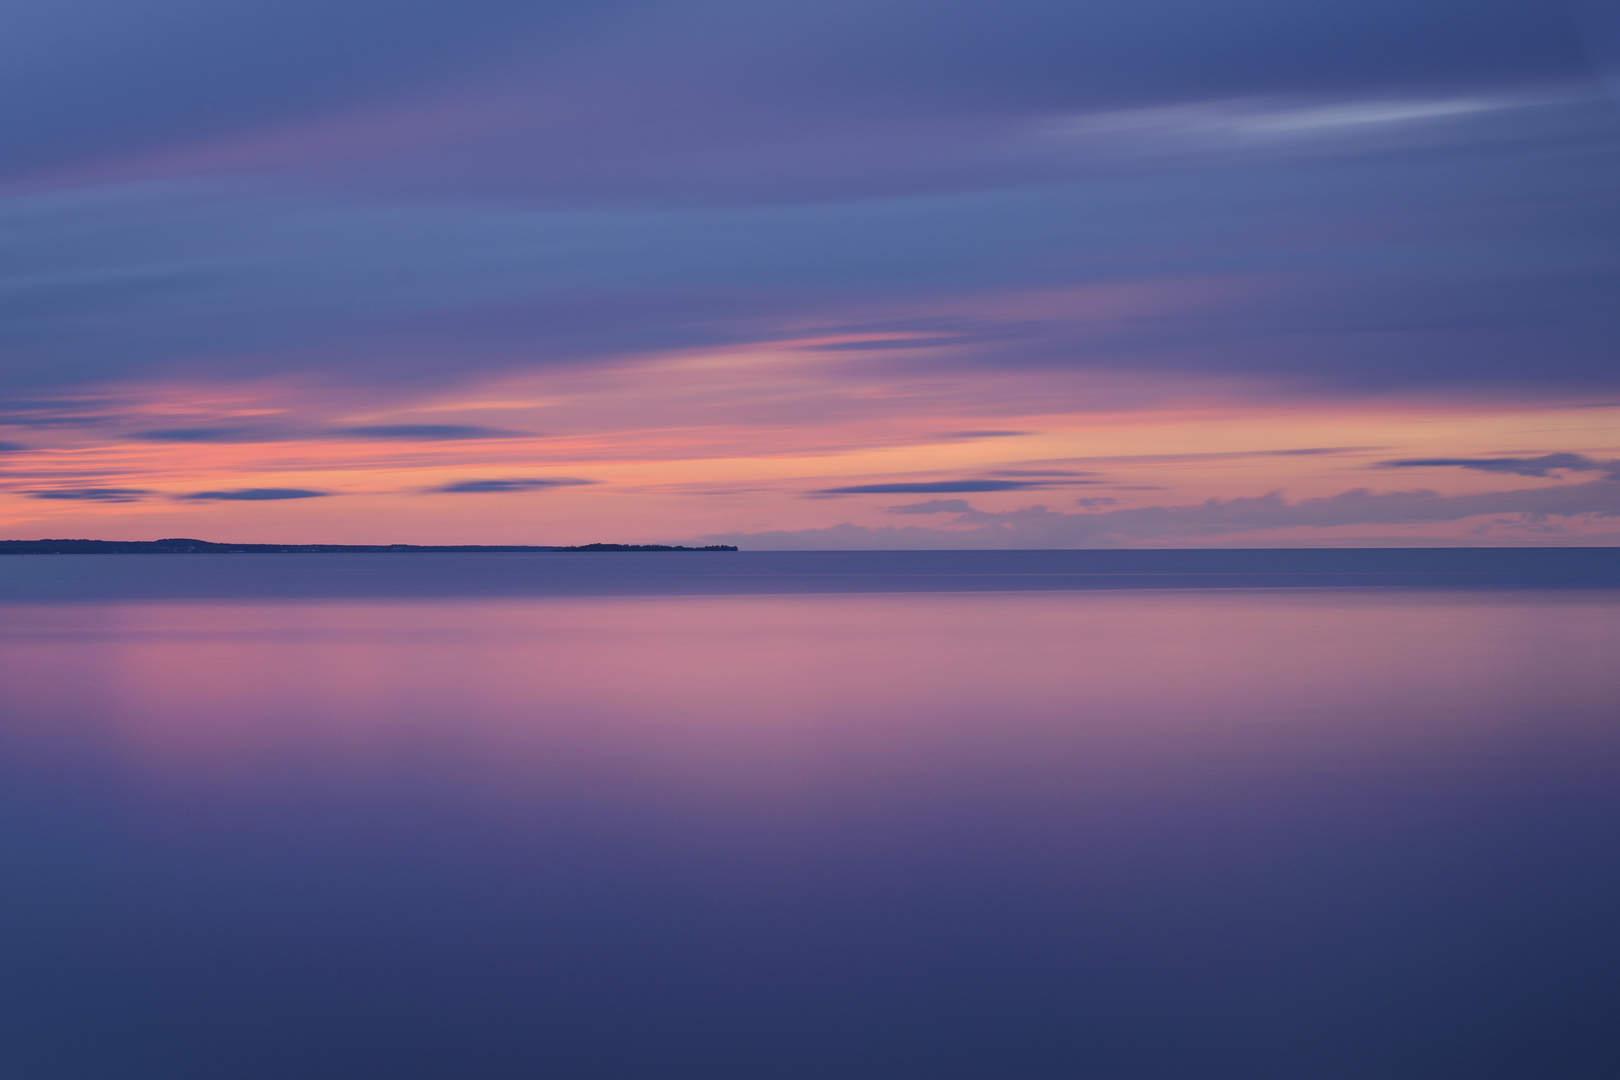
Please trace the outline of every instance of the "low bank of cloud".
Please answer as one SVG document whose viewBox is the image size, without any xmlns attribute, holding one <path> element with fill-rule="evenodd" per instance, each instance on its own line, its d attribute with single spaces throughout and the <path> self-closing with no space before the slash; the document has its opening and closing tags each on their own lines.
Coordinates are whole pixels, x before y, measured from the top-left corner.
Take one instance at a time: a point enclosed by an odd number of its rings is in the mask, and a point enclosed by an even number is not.
<svg viewBox="0 0 1620 1080">
<path fill-rule="evenodd" d="M 1529 457 L 1460 458 L 1433 458 L 1392 460 L 1379 463 L 1381 468 L 1453 467 L 1485 472 L 1545 478 L 1567 471 L 1581 472 L 1590 471 L 1605 471 L 1607 480 L 1620 480 L 1620 460 L 1600 460 L 1576 453 L 1561 452 Z"/>
<path fill-rule="evenodd" d="M 1182 505 L 1069 513 L 1038 506 L 1001 513 L 958 509 L 959 500 L 940 500 L 901 509 L 909 513 L 956 513 L 955 527 L 891 526 L 871 527 L 848 523 L 820 529 L 708 535 L 701 538 L 704 543 L 733 543 L 750 549 L 1018 549 L 1104 547 L 1175 544 L 1241 534 L 1305 527 L 1323 528 L 1360 525 L 1414 525 L 1453 522 L 1486 515 L 1512 515 L 1518 523 L 1551 522 L 1555 519 L 1620 517 L 1620 482 L 1598 480 L 1546 488 L 1454 495 L 1421 490 L 1378 493 L 1365 489 L 1291 502 L 1279 493 Z"/>
</svg>

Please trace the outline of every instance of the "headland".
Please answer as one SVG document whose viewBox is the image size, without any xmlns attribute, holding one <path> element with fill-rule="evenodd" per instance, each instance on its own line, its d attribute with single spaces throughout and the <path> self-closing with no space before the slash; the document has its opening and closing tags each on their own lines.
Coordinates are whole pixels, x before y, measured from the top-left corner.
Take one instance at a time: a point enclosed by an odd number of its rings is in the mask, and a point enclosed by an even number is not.
<svg viewBox="0 0 1620 1080">
<path fill-rule="evenodd" d="M 402 544 L 378 545 L 225 543 L 186 538 L 169 538 L 151 541 L 121 541 L 74 539 L 0 540 L 0 554 L 300 554 L 463 553 L 580 552 L 736 552 L 738 547 L 727 545 L 692 547 L 673 545 L 598 543 L 570 546 L 532 545 L 424 545 Z"/>
</svg>

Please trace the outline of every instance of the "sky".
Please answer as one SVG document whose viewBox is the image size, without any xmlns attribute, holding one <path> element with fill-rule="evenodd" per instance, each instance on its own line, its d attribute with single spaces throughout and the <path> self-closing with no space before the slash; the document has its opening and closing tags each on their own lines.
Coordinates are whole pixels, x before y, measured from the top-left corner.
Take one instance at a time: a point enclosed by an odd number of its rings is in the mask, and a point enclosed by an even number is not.
<svg viewBox="0 0 1620 1080">
<path fill-rule="evenodd" d="M 726 542 L 754 549 L 1620 544 L 1620 7 L 1589 0 L 609 0 L 11 0 L 0 15 L 0 536 L 357 543 Z"/>
</svg>

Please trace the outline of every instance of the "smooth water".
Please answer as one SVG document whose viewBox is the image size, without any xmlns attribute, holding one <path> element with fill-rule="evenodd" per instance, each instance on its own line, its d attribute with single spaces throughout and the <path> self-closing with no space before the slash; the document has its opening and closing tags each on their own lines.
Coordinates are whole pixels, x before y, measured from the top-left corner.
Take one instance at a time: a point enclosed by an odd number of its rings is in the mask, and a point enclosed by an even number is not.
<svg viewBox="0 0 1620 1080">
<path fill-rule="evenodd" d="M 438 584 L 380 587 L 400 556 L 21 557 L 0 564 L 0 1076 L 8 1080 L 411 1080 L 415 1078 L 1209 1080 L 1558 1080 L 1620 1076 L 1620 591 L 1601 589 L 1077 589 L 845 591 L 762 581 L 704 596 L 678 560 L 617 564 L 655 595 L 594 595 L 577 586 L 503 599 L 443 582 L 497 572 L 481 556 L 441 556 Z M 790 578 L 860 562 L 757 558 Z M 994 578 L 1021 565 L 1005 552 L 970 565 Z M 86 577 L 117 603 L 74 590 Z"/>
</svg>

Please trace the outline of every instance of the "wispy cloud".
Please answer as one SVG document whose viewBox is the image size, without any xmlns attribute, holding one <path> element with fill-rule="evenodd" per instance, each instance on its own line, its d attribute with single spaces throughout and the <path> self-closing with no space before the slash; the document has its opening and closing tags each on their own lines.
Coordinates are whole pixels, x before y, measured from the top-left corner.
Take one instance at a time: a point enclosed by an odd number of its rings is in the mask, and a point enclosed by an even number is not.
<svg viewBox="0 0 1620 1080">
<path fill-rule="evenodd" d="M 1046 486 L 1041 483 L 1026 481 L 968 479 L 946 481 L 881 483 L 822 489 L 811 493 L 823 495 L 858 494 L 899 494 L 966 493 L 1006 491 Z"/>
<path fill-rule="evenodd" d="M 203 491 L 176 496 L 177 499 L 189 501 L 272 501 L 302 499 L 329 496 L 329 492 L 315 490 L 286 488 L 244 488 L 242 489 Z"/>
<path fill-rule="evenodd" d="M 1551 477 L 1562 471 L 1602 471 L 1608 474 L 1607 479 L 1620 479 L 1620 460 L 1597 460 L 1582 454 L 1561 452 L 1531 457 L 1464 458 L 1426 458 L 1391 460 L 1378 463 L 1381 468 L 1424 468 L 1453 467 L 1485 472 L 1540 477 Z"/>
<path fill-rule="evenodd" d="M 1040 130 L 1048 137 L 1095 141 L 1128 139 L 1165 142 L 1237 143 L 1374 133 L 1381 129 L 1452 120 L 1489 113 L 1559 104 L 1579 96 L 1566 89 L 1556 92 L 1533 90 L 1477 96 L 1292 100 L 1281 97 L 1228 98 L 1115 110 L 1098 110 L 1047 121 Z"/>
<path fill-rule="evenodd" d="M 298 435 L 277 429 L 258 427 L 184 427 L 140 431 L 131 433 L 129 437 L 143 441 L 166 443 L 241 444 L 285 441 L 298 438 Z"/>
<path fill-rule="evenodd" d="M 1380 449 L 1376 447 L 1314 447 L 1259 450 L 1221 451 L 1156 454 L 1101 455 L 1067 458 L 1063 460 L 1075 463 L 1119 465 L 1132 464 L 1166 464 L 1276 457 L 1306 457 L 1353 453 Z"/>
<path fill-rule="evenodd" d="M 430 424 L 386 424 L 330 428 L 281 426 L 216 426 L 155 429 L 131 433 L 130 438 L 151 442 L 221 444 L 244 444 L 295 441 L 315 441 L 332 438 L 374 441 L 425 442 L 462 441 L 522 437 L 525 433 L 476 425 Z"/>
<path fill-rule="evenodd" d="M 23 491 L 26 496 L 34 499 L 72 501 L 101 502 L 135 502 L 154 493 L 145 489 L 110 487 L 85 487 L 80 488 L 45 489 Z"/>
<path fill-rule="evenodd" d="M 97 405 L 107 406 L 107 402 L 66 399 L 62 400 L 33 400 L 18 398 L 0 400 L 0 426 L 41 429 L 90 427 L 106 424 L 120 418 L 116 412 L 91 412 Z"/>
<path fill-rule="evenodd" d="M 411 441 L 449 441 L 495 439 L 522 437 L 525 433 L 496 428 L 472 425 L 432 424 L 384 424 L 337 428 L 334 434 L 364 439 Z"/>
<path fill-rule="evenodd" d="M 433 493 L 517 493 L 543 491 L 563 487 L 590 485 L 599 482 L 592 480 L 567 477 L 478 479 L 450 483 L 427 490 Z"/>
<path fill-rule="evenodd" d="M 967 343 L 975 339 L 970 338 L 937 336 L 938 337 L 880 338 L 801 345 L 797 347 L 809 351 L 859 351 L 928 348 Z"/>
<path fill-rule="evenodd" d="M 972 429 L 968 430 L 951 431 L 939 433 L 940 438 L 959 439 L 1001 438 L 1032 435 L 1037 433 L 1029 431 L 988 429 Z"/>
</svg>

